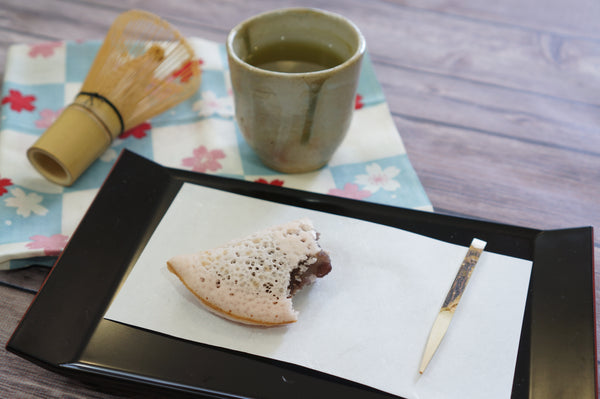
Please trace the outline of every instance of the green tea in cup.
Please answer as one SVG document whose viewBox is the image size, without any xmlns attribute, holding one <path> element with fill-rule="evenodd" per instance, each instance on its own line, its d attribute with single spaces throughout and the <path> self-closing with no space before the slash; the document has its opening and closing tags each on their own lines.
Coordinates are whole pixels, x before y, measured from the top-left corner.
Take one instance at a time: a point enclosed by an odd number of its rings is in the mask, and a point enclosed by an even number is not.
<svg viewBox="0 0 600 399">
<path fill-rule="evenodd" d="M 291 42 L 283 40 L 260 48 L 255 51 L 250 53 L 244 61 L 258 68 L 276 72 L 293 73 L 298 73 L 313 72 L 331 68 L 344 63 L 344 58 L 326 46 L 308 42 Z"/>
<path fill-rule="evenodd" d="M 301 8 L 294 8 L 274 11 L 258 15 L 241 23 L 230 32 L 227 42 L 228 59 L 235 103 L 236 120 L 245 139 L 264 164 L 275 170 L 286 173 L 308 172 L 323 167 L 330 159 L 344 138 L 350 125 L 362 59 L 366 47 L 363 36 L 355 25 L 344 17 L 321 10 Z"/>
</svg>

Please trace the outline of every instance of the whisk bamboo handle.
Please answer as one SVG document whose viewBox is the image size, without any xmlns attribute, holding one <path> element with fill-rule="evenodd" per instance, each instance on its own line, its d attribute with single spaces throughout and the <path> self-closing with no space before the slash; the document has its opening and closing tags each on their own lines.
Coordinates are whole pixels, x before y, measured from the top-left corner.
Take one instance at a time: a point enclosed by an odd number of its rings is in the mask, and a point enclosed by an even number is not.
<svg viewBox="0 0 600 399">
<path fill-rule="evenodd" d="M 99 50 L 77 97 L 62 113 L 53 124 L 26 152 L 32 165 L 49 181 L 68 187 L 100 156 L 121 133 L 192 96 L 200 86 L 200 71 L 192 48 L 176 29 L 156 15 L 138 10 L 131 10 L 120 15 L 114 22 Z"/>
<path fill-rule="evenodd" d="M 55 122 L 27 151 L 27 156 L 34 167 L 45 177 L 51 181 L 64 186 L 69 186 L 101 155 L 106 151 L 114 139 L 122 132 L 123 124 L 118 111 L 109 102 L 96 97 L 80 93 L 72 104 L 66 108 Z"/>
<path fill-rule="evenodd" d="M 107 130 L 110 132 L 112 140 L 122 133 L 123 133 L 125 127 L 123 117 L 115 105 L 107 98 L 95 92 L 80 92 L 73 103 L 78 104 L 87 109 L 95 115 L 106 124 Z M 115 126 L 114 121 L 115 116 L 117 117 L 119 124 L 118 128 Z"/>
</svg>

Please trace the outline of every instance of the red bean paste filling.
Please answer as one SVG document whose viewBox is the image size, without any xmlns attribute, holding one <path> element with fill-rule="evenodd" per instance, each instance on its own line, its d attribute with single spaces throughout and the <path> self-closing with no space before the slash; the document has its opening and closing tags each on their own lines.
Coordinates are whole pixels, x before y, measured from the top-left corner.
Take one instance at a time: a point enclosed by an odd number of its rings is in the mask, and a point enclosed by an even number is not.
<svg viewBox="0 0 600 399">
<path fill-rule="evenodd" d="M 292 296 L 304 286 L 314 281 L 314 276 L 321 278 L 329 273 L 332 269 L 329 256 L 326 252 L 321 251 L 316 255 L 317 261 L 307 266 L 306 263 L 302 263 L 290 273 L 290 282 L 289 284 L 290 296 Z M 299 271 L 306 265 L 307 269 L 303 274 Z"/>
</svg>

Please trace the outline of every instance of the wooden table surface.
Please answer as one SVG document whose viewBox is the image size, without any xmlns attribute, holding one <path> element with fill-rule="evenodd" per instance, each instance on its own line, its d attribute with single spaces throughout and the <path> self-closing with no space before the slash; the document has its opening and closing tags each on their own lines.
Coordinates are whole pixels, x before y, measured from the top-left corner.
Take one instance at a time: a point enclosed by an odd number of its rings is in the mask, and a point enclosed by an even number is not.
<svg viewBox="0 0 600 399">
<path fill-rule="evenodd" d="M 224 42 L 229 29 L 245 18 L 263 11 L 297 5 L 318 7 L 346 15 L 358 25 L 366 38 L 372 61 L 411 161 L 437 212 L 540 229 L 555 229 L 584 226 L 600 227 L 600 3 L 595 0 L 499 0 L 486 2 L 478 0 L 313 0 L 309 1 L 245 0 L 202 1 L 130 0 L 87 1 L 63 0 L 2 0 L 0 7 L 0 74 L 3 75 L 7 49 L 11 44 L 70 39 L 102 39 L 114 19 L 119 13 L 132 8 L 141 8 L 158 14 L 177 26 L 183 34 Z M 7 352 L 4 346 L 49 270 L 39 267 L 0 273 L 0 351 L 0 397 L 74 397 L 97 398 L 114 397 L 47 371 Z M 594 249 L 597 265 L 600 258 L 600 235 L 597 231 Z"/>
</svg>

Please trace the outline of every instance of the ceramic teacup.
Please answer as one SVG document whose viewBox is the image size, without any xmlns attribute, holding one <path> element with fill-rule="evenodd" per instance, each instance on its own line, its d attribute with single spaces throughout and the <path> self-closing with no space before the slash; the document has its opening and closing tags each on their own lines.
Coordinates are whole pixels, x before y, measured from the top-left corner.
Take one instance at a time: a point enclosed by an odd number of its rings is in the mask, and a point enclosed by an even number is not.
<svg viewBox="0 0 600 399">
<path fill-rule="evenodd" d="M 342 16 L 317 9 L 293 8 L 263 13 L 241 23 L 230 32 L 227 41 L 228 58 L 235 103 L 236 120 L 246 141 L 266 166 L 283 173 L 298 173 L 316 170 L 326 165 L 345 136 L 351 121 L 361 64 L 366 46 L 362 34 L 354 24 Z"/>
</svg>

